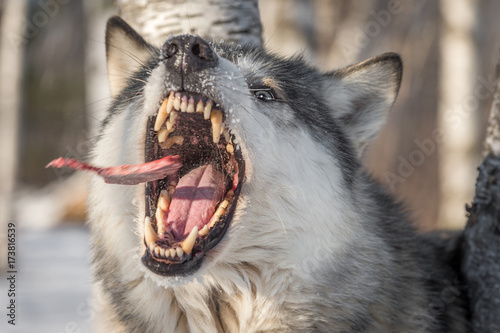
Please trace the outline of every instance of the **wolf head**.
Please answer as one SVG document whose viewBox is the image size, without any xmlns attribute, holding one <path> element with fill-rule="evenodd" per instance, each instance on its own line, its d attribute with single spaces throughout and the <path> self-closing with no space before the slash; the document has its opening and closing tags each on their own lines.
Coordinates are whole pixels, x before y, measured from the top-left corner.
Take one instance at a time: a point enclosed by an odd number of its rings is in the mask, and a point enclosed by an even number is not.
<svg viewBox="0 0 500 333">
<path fill-rule="evenodd" d="M 171 155 L 179 155 L 184 165 L 178 174 L 136 186 L 106 185 L 99 179 L 93 180 L 90 216 L 94 239 L 116 262 L 115 271 L 135 272 L 136 276 L 145 276 L 164 286 L 186 283 L 194 279 L 216 284 L 241 273 L 242 269 L 255 272 L 267 267 L 277 270 L 292 270 L 298 275 L 319 269 L 327 260 L 366 233 L 362 220 L 364 197 L 357 179 L 362 172 L 359 158 L 383 125 L 399 89 L 402 67 L 399 55 L 388 53 L 341 70 L 324 73 L 310 66 L 300 57 L 285 59 L 269 53 L 258 47 L 210 43 L 196 36 L 183 35 L 168 38 L 160 48 L 150 45 L 122 20 L 116 17 L 108 22 L 106 41 L 110 87 L 114 101 L 102 126 L 100 137 L 93 154 L 93 163 L 105 166 L 142 163 Z"/>
</svg>

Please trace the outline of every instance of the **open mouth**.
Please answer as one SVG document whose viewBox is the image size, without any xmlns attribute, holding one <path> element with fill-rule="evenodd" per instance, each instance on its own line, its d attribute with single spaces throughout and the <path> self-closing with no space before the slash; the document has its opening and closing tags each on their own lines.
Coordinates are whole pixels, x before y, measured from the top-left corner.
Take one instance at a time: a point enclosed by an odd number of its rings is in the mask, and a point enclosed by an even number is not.
<svg viewBox="0 0 500 333">
<path fill-rule="evenodd" d="M 241 187 L 241 183 L 244 173 L 244 165 L 240 149 L 233 142 L 233 136 L 224 124 L 225 118 L 224 112 L 217 104 L 207 97 L 190 93 L 172 92 L 163 100 L 156 116 L 149 117 L 148 121 L 145 146 L 146 152 L 146 163 L 170 156 L 179 156 L 182 166 L 178 171 L 163 178 L 146 183 L 146 206 L 144 226 L 144 240 L 146 248 L 142 261 L 153 272 L 163 275 L 189 274 L 199 268 L 204 254 L 215 246 L 223 237 L 230 223 Z"/>
</svg>

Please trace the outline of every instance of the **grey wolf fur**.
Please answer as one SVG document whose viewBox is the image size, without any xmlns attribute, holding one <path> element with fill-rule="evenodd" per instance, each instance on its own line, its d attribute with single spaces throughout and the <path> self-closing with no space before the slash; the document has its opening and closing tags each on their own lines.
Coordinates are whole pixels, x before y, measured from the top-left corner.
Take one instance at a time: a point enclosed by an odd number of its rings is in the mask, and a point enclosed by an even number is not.
<svg viewBox="0 0 500 333">
<path fill-rule="evenodd" d="M 340 70 L 324 73 L 310 66 L 300 57 L 284 59 L 256 47 L 212 44 L 218 59 L 217 65 L 194 73 L 180 86 L 162 60 L 162 51 L 148 44 L 122 20 L 116 17 L 108 21 L 107 36 L 108 67 L 114 101 L 104 122 L 91 160 L 101 166 L 143 163 L 146 120 L 158 111 L 159 102 L 171 91 L 185 90 L 211 97 L 223 106 L 231 132 L 237 140 L 246 164 L 245 175 L 234 215 L 226 234 L 216 246 L 206 253 L 199 269 L 189 274 L 162 276 L 151 271 L 142 264 L 141 257 L 144 252 L 144 185 L 107 185 L 97 178 L 92 181 L 89 205 L 95 284 L 104 306 L 99 323 L 103 332 L 356 332 L 459 333 L 468 331 L 461 281 L 444 246 L 438 246 L 437 237 L 417 234 L 400 205 L 366 174 L 358 159 L 384 123 L 398 92 L 402 73 L 402 62 L 397 54 L 388 53 Z M 253 94 L 255 86 L 273 89 L 277 96 L 266 101 Z"/>
</svg>

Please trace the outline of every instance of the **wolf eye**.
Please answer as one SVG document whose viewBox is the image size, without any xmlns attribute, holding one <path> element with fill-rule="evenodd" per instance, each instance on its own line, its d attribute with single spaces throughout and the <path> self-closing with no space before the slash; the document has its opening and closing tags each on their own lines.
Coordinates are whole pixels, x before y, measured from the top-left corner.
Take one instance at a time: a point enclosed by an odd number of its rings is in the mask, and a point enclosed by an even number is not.
<svg viewBox="0 0 500 333">
<path fill-rule="evenodd" d="M 273 101 L 277 99 L 277 96 L 273 89 L 269 88 L 264 88 L 266 89 L 250 89 L 254 96 L 261 100 L 266 102 Z"/>
</svg>

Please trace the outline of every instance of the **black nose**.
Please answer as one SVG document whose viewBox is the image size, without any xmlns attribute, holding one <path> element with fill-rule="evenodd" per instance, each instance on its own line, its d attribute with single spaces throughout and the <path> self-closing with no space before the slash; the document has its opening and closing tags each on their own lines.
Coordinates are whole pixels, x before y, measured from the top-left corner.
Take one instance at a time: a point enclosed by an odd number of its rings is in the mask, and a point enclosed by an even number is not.
<svg viewBox="0 0 500 333">
<path fill-rule="evenodd" d="M 204 69 L 215 67 L 218 62 L 218 57 L 207 42 L 200 37 L 188 35 L 180 35 L 168 39 L 162 47 L 162 57 L 167 66 L 184 74 L 200 71 Z"/>
</svg>

